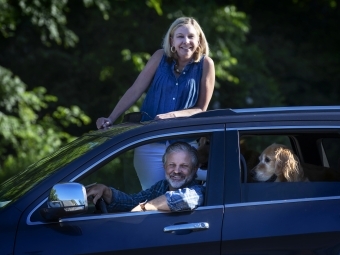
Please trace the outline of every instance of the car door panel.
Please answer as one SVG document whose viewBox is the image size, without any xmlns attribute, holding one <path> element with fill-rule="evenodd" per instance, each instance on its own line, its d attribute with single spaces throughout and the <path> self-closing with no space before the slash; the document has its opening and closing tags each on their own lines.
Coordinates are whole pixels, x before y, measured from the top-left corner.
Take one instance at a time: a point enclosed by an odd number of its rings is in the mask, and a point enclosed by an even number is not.
<svg viewBox="0 0 340 255">
<path fill-rule="evenodd" d="M 222 206 L 214 207 L 203 207 L 191 212 L 170 213 L 148 212 L 124 213 L 100 215 L 64 219 L 57 223 L 29 225 L 22 221 L 18 230 L 15 254 L 24 254 L 33 253 L 39 251 L 39 254 L 103 254 L 111 252 L 115 252 L 115 254 L 128 254 L 128 252 L 145 252 L 157 254 L 168 254 L 172 253 L 181 254 L 206 254 L 209 247 L 209 254 L 220 254 L 220 235 L 223 212 Z M 203 223 L 201 222 L 209 223 L 209 228 L 197 231 L 183 231 L 175 233 L 165 233 L 163 228 L 177 224 L 192 223 Z"/>
<path fill-rule="evenodd" d="M 16 230 L 21 213 L 16 207 L 12 206 L 1 211 L 0 222 L 0 230 L 1 228 L 0 235 L 0 248 L 1 254 L 12 254 L 15 241 Z"/>
<path fill-rule="evenodd" d="M 303 251 L 307 254 L 338 254 L 340 251 L 340 218 L 339 214 L 340 206 L 340 198 L 334 199 L 327 199 L 321 200 L 299 201 L 300 200 L 288 201 L 278 201 L 270 203 L 249 203 L 230 205 L 226 205 L 222 235 L 222 254 L 302 254 Z"/>
</svg>

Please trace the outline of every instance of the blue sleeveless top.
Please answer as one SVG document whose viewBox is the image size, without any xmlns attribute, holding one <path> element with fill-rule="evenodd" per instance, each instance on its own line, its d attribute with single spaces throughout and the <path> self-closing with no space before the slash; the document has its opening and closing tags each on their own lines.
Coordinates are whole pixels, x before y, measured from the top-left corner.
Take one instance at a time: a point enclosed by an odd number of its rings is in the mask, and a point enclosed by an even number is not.
<svg viewBox="0 0 340 255">
<path fill-rule="evenodd" d="M 192 62 L 186 65 L 182 73 L 176 78 L 174 71 L 175 60 L 169 61 L 167 56 L 164 54 L 149 87 L 148 91 L 142 106 L 141 110 L 143 114 L 142 117 L 142 121 L 153 120 L 157 114 L 161 114 L 190 108 L 196 105 L 199 95 L 201 76 L 202 78 L 204 56 L 203 55 L 199 62 Z"/>
</svg>

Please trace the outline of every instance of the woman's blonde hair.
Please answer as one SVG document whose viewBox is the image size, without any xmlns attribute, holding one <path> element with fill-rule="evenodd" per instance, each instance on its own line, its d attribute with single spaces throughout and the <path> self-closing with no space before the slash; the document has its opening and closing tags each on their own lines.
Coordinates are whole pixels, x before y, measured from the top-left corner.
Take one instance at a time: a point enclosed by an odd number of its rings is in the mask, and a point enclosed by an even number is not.
<svg viewBox="0 0 340 255">
<path fill-rule="evenodd" d="M 197 21 L 193 18 L 189 17 L 180 17 L 175 20 L 171 25 L 166 34 L 163 41 L 163 48 L 165 52 L 166 55 L 170 58 L 172 58 L 177 59 L 177 55 L 175 51 L 175 53 L 171 52 L 171 39 L 174 35 L 174 31 L 181 26 L 189 24 L 193 25 L 193 26 L 196 30 L 199 37 L 199 44 L 197 49 L 193 56 L 193 58 L 194 62 L 198 62 L 201 58 L 202 54 L 203 55 L 209 56 L 209 47 L 204 33 Z"/>
</svg>

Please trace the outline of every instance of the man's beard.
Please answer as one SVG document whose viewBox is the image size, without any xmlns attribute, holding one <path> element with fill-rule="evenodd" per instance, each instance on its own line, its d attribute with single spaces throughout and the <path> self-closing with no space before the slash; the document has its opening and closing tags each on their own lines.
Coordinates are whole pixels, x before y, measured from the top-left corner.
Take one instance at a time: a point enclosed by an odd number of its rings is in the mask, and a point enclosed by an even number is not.
<svg viewBox="0 0 340 255">
<path fill-rule="evenodd" d="M 189 183 L 193 180 L 196 174 L 194 170 L 191 174 L 184 179 L 179 180 L 175 180 L 171 179 L 171 176 L 175 176 L 177 175 L 182 176 L 182 174 L 177 174 L 165 175 L 166 179 L 171 187 L 175 189 L 179 189 L 183 187 Z"/>
</svg>

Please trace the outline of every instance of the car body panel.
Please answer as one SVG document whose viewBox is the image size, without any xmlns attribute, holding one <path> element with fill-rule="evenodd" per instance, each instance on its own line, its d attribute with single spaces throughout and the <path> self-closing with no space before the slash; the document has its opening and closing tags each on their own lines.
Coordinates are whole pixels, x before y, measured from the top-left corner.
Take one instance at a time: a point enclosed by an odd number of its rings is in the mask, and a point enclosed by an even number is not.
<svg viewBox="0 0 340 255">
<path fill-rule="evenodd" d="M 0 216 L 0 248 L 1 254 L 14 254 L 15 241 L 16 241 L 17 228 L 22 212 L 18 210 L 15 206 L 11 206 L 1 211 Z"/>
<path fill-rule="evenodd" d="M 304 201 L 305 200 L 279 201 L 264 203 L 236 204 L 226 206 L 223 223 L 222 246 L 222 254 L 231 254 L 236 251 L 240 254 L 299 254 L 303 253 L 312 254 L 338 254 L 340 251 L 340 225 L 339 223 L 340 197 L 336 198 Z"/>
<path fill-rule="evenodd" d="M 173 251 L 177 254 L 188 254 L 187 250 L 183 250 L 183 246 L 191 247 L 190 251 L 195 251 L 195 254 L 206 254 L 203 248 L 209 245 L 210 254 L 219 254 L 220 250 L 220 230 L 223 213 L 223 208 L 221 207 L 207 207 L 203 209 L 198 209 L 192 212 L 170 213 L 152 212 L 120 213 L 77 218 L 66 218 L 58 223 L 27 225 L 22 221 L 18 230 L 18 240 L 16 244 L 16 254 L 29 254 L 39 250 L 40 254 L 96 254 L 113 252 L 116 254 L 125 254 L 126 251 L 137 251 L 142 250 L 147 253 L 149 248 L 157 254 L 163 254 L 164 247 L 171 246 Z M 182 233 L 166 233 L 162 230 L 168 226 L 186 223 L 196 223 L 198 222 L 209 222 L 209 229 L 194 232 Z M 43 242 L 36 236 L 43 236 Z"/>
</svg>

